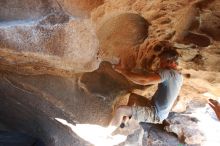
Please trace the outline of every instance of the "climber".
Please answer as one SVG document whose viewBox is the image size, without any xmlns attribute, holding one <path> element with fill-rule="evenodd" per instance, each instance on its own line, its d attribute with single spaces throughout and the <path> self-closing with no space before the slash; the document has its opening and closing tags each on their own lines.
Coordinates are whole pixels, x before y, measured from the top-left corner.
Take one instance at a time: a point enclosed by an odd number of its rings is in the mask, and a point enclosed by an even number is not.
<svg viewBox="0 0 220 146">
<path fill-rule="evenodd" d="M 152 74 L 146 75 L 139 74 L 128 71 L 121 67 L 120 63 L 115 66 L 115 70 L 124 76 L 129 80 L 136 84 L 143 85 L 158 84 L 158 88 L 151 100 L 150 105 L 144 106 L 121 106 L 116 110 L 113 118 L 110 123 L 108 127 L 110 133 L 115 131 L 121 124 L 124 117 L 131 117 L 139 122 L 156 123 L 160 123 L 167 118 L 170 111 L 180 91 L 183 82 L 183 78 L 181 74 L 177 69 L 177 64 L 178 66 L 177 60 L 179 56 L 176 50 L 172 49 L 164 51 L 159 55 L 160 61 L 160 70 L 157 72 Z"/>
<path fill-rule="evenodd" d="M 216 114 L 217 117 L 220 121 L 220 103 L 217 101 L 213 99 L 209 99 L 209 104 L 212 109 L 213 109 Z"/>
</svg>

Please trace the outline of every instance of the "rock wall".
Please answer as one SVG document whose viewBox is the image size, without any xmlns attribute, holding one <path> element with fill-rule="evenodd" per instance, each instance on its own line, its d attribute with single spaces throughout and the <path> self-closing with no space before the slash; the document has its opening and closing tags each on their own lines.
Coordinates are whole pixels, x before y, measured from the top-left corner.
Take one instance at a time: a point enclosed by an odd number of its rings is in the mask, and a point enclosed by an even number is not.
<svg viewBox="0 0 220 146">
<path fill-rule="evenodd" d="M 23 74 L 40 74 L 44 73 L 51 72 L 50 74 L 57 74 L 69 76 L 73 74 L 73 73 L 84 72 L 96 69 L 100 61 L 97 59 L 98 43 L 95 33 L 89 20 L 74 20 L 65 14 L 59 13 L 54 13 L 44 17 L 40 20 L 27 22 L 25 21 L 18 25 L 14 22 L 2 22 L 2 25 L 0 27 L 1 56 L 2 60 L 1 63 L 2 67 L 8 70 L 15 70 L 14 66 L 9 64 L 16 64 L 16 66 L 21 66 L 16 69 L 18 73 L 20 72 Z M 83 43 L 85 39 L 87 43 Z"/>
</svg>

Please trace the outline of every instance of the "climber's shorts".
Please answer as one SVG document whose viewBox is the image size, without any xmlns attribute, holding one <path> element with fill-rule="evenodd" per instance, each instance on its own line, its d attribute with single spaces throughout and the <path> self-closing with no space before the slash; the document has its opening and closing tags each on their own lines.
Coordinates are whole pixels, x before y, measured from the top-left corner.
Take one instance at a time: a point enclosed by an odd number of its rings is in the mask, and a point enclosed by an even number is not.
<svg viewBox="0 0 220 146">
<path fill-rule="evenodd" d="M 132 118 L 138 121 L 139 122 L 155 123 L 161 123 L 161 122 L 158 116 L 157 117 L 157 112 L 155 107 L 153 106 L 147 107 L 149 106 L 143 106 L 145 107 L 139 106 L 134 106 L 130 107 L 132 108 Z"/>
</svg>

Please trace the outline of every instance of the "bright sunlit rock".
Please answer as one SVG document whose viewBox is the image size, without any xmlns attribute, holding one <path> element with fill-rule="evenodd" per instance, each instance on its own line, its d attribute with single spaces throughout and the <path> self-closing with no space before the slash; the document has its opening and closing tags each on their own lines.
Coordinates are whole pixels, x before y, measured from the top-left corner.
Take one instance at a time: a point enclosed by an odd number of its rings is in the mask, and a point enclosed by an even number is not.
<svg viewBox="0 0 220 146">
<path fill-rule="evenodd" d="M 198 124 L 200 129 L 203 133 L 205 138 L 205 140 L 202 144 L 202 146 L 219 146 L 220 142 L 220 138 L 219 140 L 220 134 L 220 123 L 217 118 L 214 112 L 208 104 L 203 108 L 199 108 L 194 111 L 196 112 L 193 112 L 192 116 L 196 117 L 199 120 Z M 213 95 L 212 94 L 207 92 L 208 93 L 202 94 L 210 98 L 218 99 L 220 98 Z"/>
<path fill-rule="evenodd" d="M 96 146 L 111 146 L 116 145 L 126 140 L 126 136 L 122 135 L 118 135 L 120 134 L 113 136 L 109 135 L 108 129 L 98 125 L 86 124 L 78 124 L 74 125 L 70 123 L 69 124 L 66 120 L 58 118 L 55 118 L 56 120 L 64 125 L 65 125 L 71 128 L 73 132 L 77 134 L 80 137 L 86 141 L 90 142 L 90 143 L 95 145 Z"/>
</svg>

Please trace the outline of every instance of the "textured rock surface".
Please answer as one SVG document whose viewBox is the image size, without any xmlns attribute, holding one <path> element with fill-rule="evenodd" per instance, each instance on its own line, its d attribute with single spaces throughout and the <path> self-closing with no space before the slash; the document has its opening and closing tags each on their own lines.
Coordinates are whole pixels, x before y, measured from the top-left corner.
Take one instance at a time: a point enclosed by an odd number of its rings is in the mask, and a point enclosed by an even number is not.
<svg viewBox="0 0 220 146">
<path fill-rule="evenodd" d="M 201 144 L 204 140 L 205 139 L 203 133 L 201 132 L 197 123 L 198 123 L 198 119 L 190 117 L 191 116 L 181 115 L 182 116 L 176 115 L 171 115 L 167 120 L 167 121 L 169 124 L 170 125 L 165 127 L 166 131 L 175 133 L 181 141 L 182 141 L 188 144 Z"/>
<path fill-rule="evenodd" d="M 106 126 L 110 118 L 113 109 L 122 104 L 126 104 L 130 92 L 135 92 L 150 98 L 157 86 L 147 87 L 142 87 L 133 84 L 112 70 L 110 63 L 115 64 L 120 60 L 124 68 L 135 71 L 143 70 L 149 71 L 158 69 L 158 55 L 167 48 L 168 41 L 174 44 L 181 56 L 180 65 L 185 76 L 184 84 L 177 101 L 171 110 L 179 113 L 169 117 L 167 121 L 166 130 L 176 134 L 176 136 L 167 132 L 160 127 L 149 125 L 143 126 L 145 130 L 143 145 L 178 145 L 179 143 L 198 144 L 213 142 L 218 145 L 219 141 L 209 135 L 208 128 L 203 125 L 213 119 L 209 124 L 217 127 L 220 125 L 215 122 L 215 115 L 211 116 L 207 114 L 208 110 L 206 106 L 208 98 L 219 99 L 220 93 L 220 50 L 220 35 L 220 0 L 184 0 L 180 1 L 166 0 L 93 0 L 37 0 L 33 1 L 27 0 L 0 0 L 0 68 L 1 72 L 0 81 L 1 106 L 0 111 L 2 123 L 11 129 L 31 133 L 35 136 L 43 139 L 47 145 L 61 146 L 66 145 L 91 145 L 83 140 L 68 128 L 55 121 L 54 118 L 61 118 L 66 120 L 70 123 L 87 124 Z M 210 133 L 218 133 L 218 127 Z M 162 40 L 161 45 L 157 44 L 158 40 Z M 128 140 L 127 144 L 134 142 Z M 181 139 L 180 143 L 177 138 Z"/>
<path fill-rule="evenodd" d="M 220 2 L 216 0 L 216 1 L 213 2 L 208 4 L 201 5 L 200 7 L 204 9 L 204 11 L 201 15 L 201 21 L 200 30 L 205 33 L 209 35 L 215 40 L 219 41 L 220 39 L 219 33 L 220 31 L 220 15 L 219 10 L 220 6 Z"/>
<path fill-rule="evenodd" d="M 75 17 L 88 17 L 93 9 L 97 7 L 103 3 L 103 0 L 35 0 L 34 2 L 30 0 L 1 0 L 0 3 L 1 6 L 0 11 L 0 21 L 12 21 L 16 20 L 37 19 L 43 17 L 41 16 L 45 16 L 48 14 L 55 12 L 63 11 L 68 14 Z"/>
<path fill-rule="evenodd" d="M 98 30 L 97 33 L 100 43 L 100 49 L 99 54 L 102 58 L 106 60 L 111 61 L 118 57 L 126 59 L 134 54 L 134 48 L 141 43 L 147 38 L 148 34 L 148 23 L 144 18 L 137 14 L 129 13 L 124 13 L 126 14 L 121 14 L 112 18 L 109 19 L 105 22 L 103 24 Z M 127 53 L 122 53 L 125 52 Z"/>
<path fill-rule="evenodd" d="M 97 58 L 98 46 L 98 41 L 97 39 L 91 23 L 89 20 L 72 20 L 69 16 L 62 13 L 55 13 L 48 15 L 38 21 L 31 21 L 29 22 L 23 21 L 18 26 L 16 22 L 2 22 L 0 26 L 0 34 L 1 60 L 2 58 L 1 64 L 2 68 L 9 70 L 15 70 L 15 66 L 19 67 L 16 70 L 18 73 L 27 74 L 40 74 L 44 73 L 64 75 L 72 75 L 73 73 L 82 72 L 93 70 L 98 67 L 99 61 Z"/>
<path fill-rule="evenodd" d="M 142 142 L 144 146 L 146 145 L 150 145 L 155 146 L 160 145 L 169 146 L 184 145 L 184 143 L 180 142 L 175 135 L 176 134 L 170 133 L 168 133 L 163 130 L 163 126 L 159 125 L 149 124 L 143 123 L 141 124 L 144 130 L 145 131 L 143 140 Z"/>
<path fill-rule="evenodd" d="M 32 19 L 36 19 L 46 15 L 50 13 L 55 11 L 59 11 L 59 7 L 54 0 L 37 0 L 33 2 L 34 1 L 28 0 L 1 0 L 0 3 L 1 6 L 0 11 L 0 21 L 10 21 L 19 20 Z"/>
<path fill-rule="evenodd" d="M 50 89 L 54 88 L 57 85 L 63 85 L 64 88 L 65 81 L 63 80 L 61 81 L 60 78 L 44 76 L 38 77 L 40 76 L 31 77 L 19 76 L 15 74 L 1 74 L 0 90 L 1 98 L 1 107 L 0 111 L 1 115 L 1 122 L 10 127 L 10 130 L 25 132 L 33 136 L 41 138 L 45 143 L 47 145 L 69 145 L 71 142 L 71 145 L 86 145 L 86 143 L 78 139 L 78 137 L 68 129 L 62 126 L 57 122 L 53 118 L 58 117 L 71 120 L 71 116 L 67 116 L 63 111 L 62 107 L 63 103 L 61 103 L 50 94 L 49 91 L 54 92 L 55 90 L 51 91 Z M 44 89 L 39 89 L 40 84 L 44 84 Z M 51 84 L 52 82 L 55 86 L 47 86 L 47 84 Z M 63 82 L 59 84 L 55 82 Z M 26 80 L 21 82 L 22 79 Z M 65 92 L 61 93 L 59 94 L 64 94 Z"/>
<path fill-rule="evenodd" d="M 104 3 L 104 0 L 57 0 L 57 2 L 64 11 L 69 14 L 74 16 L 87 17 L 89 16 L 91 11 L 95 8 Z"/>
</svg>

